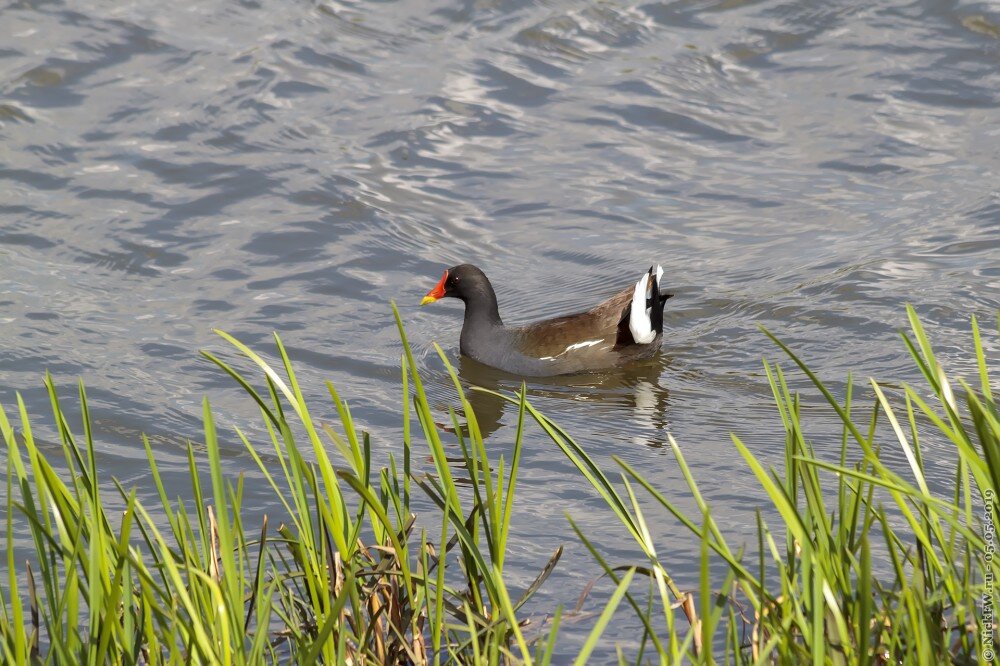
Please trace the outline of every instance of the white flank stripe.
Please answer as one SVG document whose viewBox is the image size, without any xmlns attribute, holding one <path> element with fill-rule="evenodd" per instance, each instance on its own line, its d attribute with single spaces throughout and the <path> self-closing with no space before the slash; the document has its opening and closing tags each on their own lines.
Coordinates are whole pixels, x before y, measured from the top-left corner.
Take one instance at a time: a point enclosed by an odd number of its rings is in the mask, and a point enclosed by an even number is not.
<svg viewBox="0 0 1000 666">
<path fill-rule="evenodd" d="M 594 340 L 586 341 L 574 344 L 567 347 L 562 354 L 579 348 L 589 347 L 603 342 L 603 339 L 596 339 Z"/>
<path fill-rule="evenodd" d="M 573 344 L 572 344 L 555 356 L 540 357 L 540 360 L 553 360 L 571 351 L 576 349 L 588 347 L 602 343 L 604 339 L 596 339 Z"/>
</svg>

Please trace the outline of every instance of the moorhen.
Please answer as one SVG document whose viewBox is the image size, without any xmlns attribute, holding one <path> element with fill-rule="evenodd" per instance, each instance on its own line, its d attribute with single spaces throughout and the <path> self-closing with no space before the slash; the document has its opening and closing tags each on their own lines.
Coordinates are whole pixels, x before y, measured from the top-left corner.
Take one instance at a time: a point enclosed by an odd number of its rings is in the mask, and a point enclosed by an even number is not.
<svg viewBox="0 0 1000 666">
<path fill-rule="evenodd" d="M 486 275 L 475 265 L 463 264 L 446 270 L 438 284 L 421 300 L 421 306 L 448 297 L 460 298 L 465 304 L 464 321 L 460 339 L 460 352 L 483 364 L 518 375 L 540 377 L 585 372 L 613 367 L 652 356 L 659 347 L 662 335 L 664 302 L 673 295 L 660 292 L 659 285 L 663 271 L 659 265 L 643 274 L 639 281 L 587 311 L 545 320 L 518 327 L 506 327 L 499 316 L 496 294 Z"/>
</svg>

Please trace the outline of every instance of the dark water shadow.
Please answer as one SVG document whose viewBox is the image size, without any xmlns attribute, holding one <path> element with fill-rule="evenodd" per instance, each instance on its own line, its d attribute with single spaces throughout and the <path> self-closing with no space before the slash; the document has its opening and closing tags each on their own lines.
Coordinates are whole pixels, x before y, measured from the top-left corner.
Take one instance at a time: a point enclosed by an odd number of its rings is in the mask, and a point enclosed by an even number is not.
<svg viewBox="0 0 1000 666">
<path fill-rule="evenodd" d="M 571 416 L 561 406 L 570 401 L 587 404 L 585 409 L 573 408 L 572 413 L 586 413 L 588 418 L 601 418 L 602 413 L 620 420 L 623 415 L 631 415 L 637 433 L 664 433 L 668 423 L 669 391 L 660 381 L 671 360 L 666 354 L 660 354 L 642 363 L 600 372 L 544 378 L 522 378 L 482 364 L 464 356 L 459 358 L 458 373 L 466 391 L 466 396 L 475 412 L 482 436 L 486 439 L 501 427 L 506 410 L 516 410 L 516 406 L 491 393 L 471 389 L 477 387 L 513 396 L 519 392 L 523 380 L 527 396 L 542 412 L 553 417 L 545 408 L 561 413 L 562 417 Z M 664 438 L 656 437 L 654 441 L 643 438 L 644 443 L 655 446 L 662 445 Z M 570 427 L 564 418 L 559 420 L 561 426 Z"/>
</svg>

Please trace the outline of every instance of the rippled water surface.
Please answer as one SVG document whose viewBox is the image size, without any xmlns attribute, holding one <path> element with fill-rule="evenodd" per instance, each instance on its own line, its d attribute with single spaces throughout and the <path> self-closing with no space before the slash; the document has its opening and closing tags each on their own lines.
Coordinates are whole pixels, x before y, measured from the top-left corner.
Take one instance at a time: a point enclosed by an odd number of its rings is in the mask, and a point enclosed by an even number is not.
<svg viewBox="0 0 1000 666">
<path fill-rule="evenodd" d="M 402 1 L 394 2 L 54 2 L 4 2 L 0 17 L 0 401 L 9 408 L 21 390 L 44 435 L 53 436 L 41 379 L 48 368 L 67 393 L 79 375 L 89 384 L 105 473 L 150 490 L 139 433 L 148 432 L 177 495 L 185 492 L 184 440 L 199 437 L 201 397 L 210 394 L 220 422 L 239 424 L 260 438 L 255 408 L 197 349 L 226 350 L 210 329 L 219 327 L 268 353 L 270 331 L 280 331 L 323 418 L 334 420 L 321 383 L 332 379 L 372 436 L 380 457 L 400 449 L 398 342 L 388 301 L 398 301 L 436 403 L 442 409 L 454 399 L 431 341 L 456 358 L 461 309 L 452 301 L 419 310 L 415 305 L 448 264 L 475 262 L 492 277 L 506 321 L 516 323 L 587 307 L 633 280 L 654 261 L 664 264 L 670 300 L 663 354 L 655 363 L 619 373 L 528 383 L 534 401 L 603 463 L 618 454 L 688 506 L 666 434 L 676 437 L 725 530 L 738 542 L 750 536 L 753 512 L 763 501 L 727 438 L 735 430 L 762 459 L 778 465 L 782 442 L 759 359 L 779 355 L 757 326 L 768 326 L 839 387 L 848 370 L 888 380 L 916 380 L 895 330 L 905 324 L 904 302 L 916 304 L 952 371 L 971 375 L 969 315 L 991 321 L 1000 295 L 1000 14 L 989 2 L 578 2 Z M 575 600 L 597 569 L 563 517 L 569 512 L 615 562 L 633 556 L 625 535 L 559 452 L 534 431 L 524 454 L 515 551 L 516 584 L 525 584 L 560 543 L 568 553 L 539 598 L 538 612 Z M 696 580 L 695 543 L 663 516 L 654 525 L 682 587 Z M 476 402 L 494 450 L 510 449 L 515 413 L 481 397 Z M 232 470 L 250 473 L 249 503 L 261 511 L 277 510 L 233 436 L 227 438 Z M 517 381 L 463 362 L 463 379 L 509 388 Z M 832 422 L 819 419 L 814 439 L 823 452 L 833 456 Z M 588 619 L 565 628 L 567 654 L 590 628 Z M 637 624 L 623 614 L 611 635 L 629 645 Z M 947 465 L 948 447 L 928 441 L 927 459 Z"/>
</svg>

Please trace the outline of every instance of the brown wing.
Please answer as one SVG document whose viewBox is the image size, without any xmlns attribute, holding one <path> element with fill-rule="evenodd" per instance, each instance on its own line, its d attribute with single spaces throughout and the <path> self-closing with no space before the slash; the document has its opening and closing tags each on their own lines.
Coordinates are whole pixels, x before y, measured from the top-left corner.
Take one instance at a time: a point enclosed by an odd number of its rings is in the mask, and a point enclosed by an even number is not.
<svg viewBox="0 0 1000 666">
<path fill-rule="evenodd" d="M 587 311 L 533 323 L 515 330 L 518 348 L 522 353 L 536 358 L 555 357 L 566 352 L 569 347 L 583 343 L 597 341 L 589 351 L 605 350 L 616 345 L 621 335 L 619 325 L 625 320 L 624 330 L 630 344 L 631 338 L 626 317 L 634 289 L 629 287 Z"/>
</svg>

